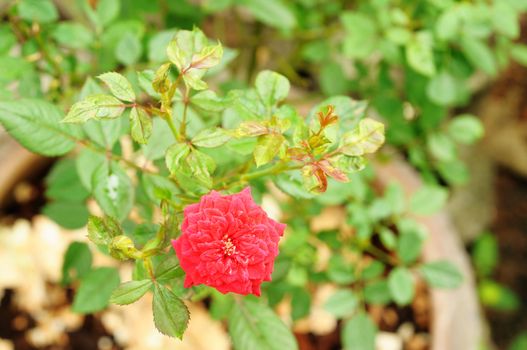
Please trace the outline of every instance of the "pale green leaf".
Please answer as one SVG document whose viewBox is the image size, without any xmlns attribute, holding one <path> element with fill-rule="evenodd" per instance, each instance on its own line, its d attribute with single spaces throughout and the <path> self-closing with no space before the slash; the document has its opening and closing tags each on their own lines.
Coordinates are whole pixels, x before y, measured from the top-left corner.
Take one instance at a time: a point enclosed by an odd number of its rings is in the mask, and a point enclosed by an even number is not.
<svg viewBox="0 0 527 350">
<path fill-rule="evenodd" d="M 193 137 L 191 141 L 195 146 L 208 148 L 212 148 L 220 146 L 224 144 L 229 141 L 231 137 L 224 129 L 220 128 L 212 128 L 203 130 Z"/>
<path fill-rule="evenodd" d="M 456 117 L 449 123 L 448 128 L 448 132 L 451 137 L 456 141 L 460 143 L 467 144 L 471 144 L 483 137 L 484 133 L 484 128 L 480 120 L 475 116 L 468 114 L 464 114 Z"/>
<path fill-rule="evenodd" d="M 388 286 L 393 299 L 396 303 L 401 306 L 408 305 L 413 299 L 415 292 L 414 279 L 411 273 L 407 268 L 403 267 L 395 267 L 390 273 L 388 280 Z"/>
<path fill-rule="evenodd" d="M 344 324 L 341 335 L 344 350 L 375 350 L 375 339 L 377 331 L 377 327 L 366 312 L 359 312 Z"/>
<path fill-rule="evenodd" d="M 356 128 L 344 134 L 341 140 L 340 148 L 342 153 L 351 156 L 359 156 L 370 153 L 374 153 L 381 147 L 385 140 L 384 131 L 384 124 L 368 118 L 360 121 Z"/>
<path fill-rule="evenodd" d="M 84 49 L 89 47 L 92 43 L 94 39 L 93 33 L 85 26 L 79 23 L 73 22 L 62 22 L 52 31 L 52 36 L 57 42 L 63 46 L 70 48 L 77 49 Z"/>
<path fill-rule="evenodd" d="M 456 288 L 460 286 L 463 280 L 463 277 L 457 267 L 451 263 L 447 261 L 437 261 L 435 262 L 427 263 L 420 266 L 419 270 L 422 275 L 429 285 L 434 288 Z"/>
<path fill-rule="evenodd" d="M 340 318 L 352 315 L 354 311 L 355 311 L 359 304 L 359 300 L 355 294 L 351 290 L 348 289 L 344 290 L 340 290 L 336 292 L 328 299 L 324 305 L 324 309 L 334 315 L 335 317 Z"/>
<path fill-rule="evenodd" d="M 87 227 L 88 231 L 88 238 L 94 243 L 100 245 L 108 245 L 113 238 L 124 234 L 117 220 L 109 216 L 105 217 L 90 216 Z"/>
<path fill-rule="evenodd" d="M 417 72 L 427 76 L 433 76 L 436 72 L 436 68 L 434 60 L 432 41 L 432 37 L 430 33 L 426 31 L 422 31 L 417 33 L 414 38 L 407 43 L 406 48 L 406 58 L 410 66 Z"/>
<path fill-rule="evenodd" d="M 133 205 L 134 195 L 134 188 L 130 179 L 126 173 L 118 163 L 111 163 L 110 168 L 104 165 L 100 166 L 95 172 L 92 179 L 93 193 L 95 199 L 105 214 L 123 220 L 127 217 Z"/>
<path fill-rule="evenodd" d="M 165 159 L 166 165 L 169 171 L 173 174 L 179 171 L 182 166 L 184 166 L 186 158 L 189 154 L 191 149 L 188 144 L 184 143 L 178 143 L 173 145 L 167 150 Z"/>
<path fill-rule="evenodd" d="M 293 11 L 281 0 L 243 0 L 239 3 L 247 8 L 255 18 L 272 27 L 286 30 L 294 28 L 297 24 L 297 20 Z"/>
<path fill-rule="evenodd" d="M 297 350 L 298 346 L 294 337 L 290 330 L 267 305 L 254 300 L 244 299 L 233 305 L 231 312 L 228 319 L 229 331 L 233 344 L 235 350 Z"/>
<path fill-rule="evenodd" d="M 278 153 L 285 139 L 283 135 L 275 133 L 271 134 L 265 135 L 259 137 L 258 141 L 253 153 L 254 158 L 257 168 L 268 163 L 273 160 Z"/>
<path fill-rule="evenodd" d="M 18 12 L 21 18 L 29 21 L 33 21 L 41 23 L 47 23 L 52 22 L 58 19 L 59 15 L 57 10 L 55 6 L 51 0 L 20 0 L 18 7 Z"/>
<path fill-rule="evenodd" d="M 142 45 L 140 40 L 137 35 L 130 32 L 127 32 L 120 40 L 115 48 L 115 56 L 119 62 L 129 66 L 134 64 L 138 62 L 141 57 L 142 51 Z"/>
<path fill-rule="evenodd" d="M 131 102 L 135 101 L 136 97 L 131 84 L 124 76 L 118 73 L 114 72 L 110 72 L 102 74 L 97 77 L 106 84 L 110 90 L 113 95 L 121 100 Z"/>
<path fill-rule="evenodd" d="M 474 66 L 480 69 L 484 72 L 491 75 L 495 75 L 497 71 L 496 63 L 495 58 L 493 53 L 486 43 L 472 37 L 462 36 L 460 41 L 462 50 L 470 63 Z"/>
<path fill-rule="evenodd" d="M 152 119 L 142 108 L 133 107 L 130 113 L 130 119 L 131 135 L 133 139 L 137 142 L 142 144 L 146 144 L 152 133 Z"/>
<path fill-rule="evenodd" d="M 255 84 L 256 90 L 258 94 L 264 105 L 268 106 L 273 106 L 282 101 L 288 96 L 290 88 L 290 84 L 287 78 L 278 73 L 266 70 L 259 73 L 256 79 Z"/>
<path fill-rule="evenodd" d="M 447 200 L 448 196 L 448 191 L 441 187 L 433 185 L 425 185 L 416 192 L 412 197 L 410 204 L 410 210 L 414 213 L 420 215 L 429 215 L 434 213 L 440 210 L 445 204 Z"/>
<path fill-rule="evenodd" d="M 67 123 L 83 123 L 91 119 L 109 119 L 118 118 L 123 112 L 125 108 L 124 104 L 121 101 L 114 97 L 109 95 L 100 94 L 98 95 L 90 95 L 85 99 L 74 104 L 62 122 Z"/>
</svg>

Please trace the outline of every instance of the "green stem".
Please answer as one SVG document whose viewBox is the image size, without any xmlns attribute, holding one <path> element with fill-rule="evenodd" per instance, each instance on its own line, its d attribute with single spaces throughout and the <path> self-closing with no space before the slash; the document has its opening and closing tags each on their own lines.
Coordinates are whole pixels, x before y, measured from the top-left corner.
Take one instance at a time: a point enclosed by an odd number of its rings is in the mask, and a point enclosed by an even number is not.
<svg viewBox="0 0 527 350">
<path fill-rule="evenodd" d="M 172 120 L 172 119 L 171 115 L 169 115 L 165 118 L 163 118 L 167 123 L 168 124 L 170 129 L 176 140 L 176 141 L 180 140 L 180 136 Z"/>
</svg>

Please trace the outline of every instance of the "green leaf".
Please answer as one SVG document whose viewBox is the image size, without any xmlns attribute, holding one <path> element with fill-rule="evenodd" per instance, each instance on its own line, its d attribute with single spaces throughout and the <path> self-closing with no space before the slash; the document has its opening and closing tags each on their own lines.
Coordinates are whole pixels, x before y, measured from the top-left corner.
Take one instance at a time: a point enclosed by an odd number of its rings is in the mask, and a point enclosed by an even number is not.
<svg viewBox="0 0 527 350">
<path fill-rule="evenodd" d="M 73 22 L 60 22 L 57 26 L 52 33 L 52 37 L 61 45 L 69 48 L 78 49 L 84 49 L 89 48 L 92 43 L 93 43 L 94 37 L 93 33 L 85 26 L 79 23 Z"/>
<path fill-rule="evenodd" d="M 520 31 L 520 22 L 519 24 L 517 13 L 513 7 L 507 1 L 503 0 L 499 1 L 499 0 L 493 2 L 492 8 L 490 12 L 493 26 L 497 33 L 503 34 L 505 36 L 509 38 L 514 39 L 518 38 Z"/>
<path fill-rule="evenodd" d="M 375 350 L 375 339 L 377 331 L 377 327 L 367 313 L 361 311 L 345 323 L 341 333 L 341 337 L 344 350 Z"/>
<path fill-rule="evenodd" d="M 523 332 L 516 336 L 514 338 L 511 344 L 507 349 L 508 350 L 527 350 L 527 332 L 523 330 Z"/>
<path fill-rule="evenodd" d="M 510 53 L 511 57 L 517 62 L 525 66 L 527 66 L 527 45 L 521 44 L 516 44 L 512 46 Z"/>
<path fill-rule="evenodd" d="M 449 106 L 455 104 L 458 98 L 458 83 L 452 75 L 444 71 L 434 76 L 429 82 L 427 86 L 426 92 L 429 99 L 433 102 L 439 105 L 444 106 Z"/>
<path fill-rule="evenodd" d="M 127 305 L 133 303 L 139 299 L 151 288 L 152 284 L 152 280 L 148 279 L 137 281 L 130 281 L 122 284 L 116 289 L 112 293 L 110 299 L 110 303 L 121 305 Z"/>
<path fill-rule="evenodd" d="M 132 208 L 134 200 L 134 187 L 129 177 L 119 164 L 112 162 L 109 168 L 104 164 L 97 169 L 93 175 L 92 181 L 93 195 L 95 199 L 105 214 L 123 220 L 126 218 Z"/>
<path fill-rule="evenodd" d="M 376 25 L 370 16 L 356 12 L 346 11 L 340 17 L 341 21 L 345 29 L 345 35 L 343 41 L 343 54 L 350 58 L 364 59 L 371 55 L 376 47 L 377 41 Z"/>
<path fill-rule="evenodd" d="M 408 305 L 412 300 L 414 296 L 415 291 L 414 286 L 414 281 L 413 277 L 411 273 L 407 268 L 403 267 L 395 267 L 390 273 L 388 280 L 388 286 L 393 299 L 396 303 L 400 306 Z"/>
<path fill-rule="evenodd" d="M 455 160 L 457 156 L 455 144 L 452 141 L 446 134 L 438 132 L 428 135 L 427 142 L 427 146 L 428 150 L 437 160 L 444 161 L 450 161 Z"/>
<path fill-rule="evenodd" d="M 174 293 L 165 287 L 156 283 L 154 287 L 153 309 L 154 321 L 156 328 L 163 334 L 168 336 L 182 338 L 183 334 L 187 327 L 190 316 L 187 308 L 183 301 L 177 297 Z"/>
<path fill-rule="evenodd" d="M 456 38 L 459 33 L 461 22 L 461 17 L 459 14 L 458 7 L 452 7 L 446 9 L 439 17 L 435 25 L 435 31 L 439 39 L 444 40 L 452 40 Z"/>
<path fill-rule="evenodd" d="M 146 144 L 152 133 L 152 120 L 148 114 L 141 108 L 133 107 L 130 113 L 130 119 L 131 135 L 133 139 L 137 142 L 142 144 Z"/>
<path fill-rule="evenodd" d="M 521 303 L 519 298 L 517 294 L 509 288 L 496 282 L 489 280 L 483 280 L 478 286 L 478 290 L 481 301 L 483 305 L 489 307 L 493 308 L 497 310 L 506 311 L 512 311 L 517 310 Z"/>
<path fill-rule="evenodd" d="M 113 291 L 120 283 L 119 273 L 115 268 L 107 267 L 101 267 L 92 270 L 83 277 L 78 290 L 75 295 L 72 307 L 72 310 L 77 313 L 86 314 L 102 310 L 108 306 L 110 297 Z"/>
<path fill-rule="evenodd" d="M 191 70 L 190 66 L 195 59 L 205 50 L 208 44 L 208 40 L 202 32 L 202 31 L 196 28 L 192 31 L 184 30 L 179 30 L 173 39 L 169 44 L 166 51 L 168 59 L 178 68 L 180 72 L 187 70 Z"/>
<path fill-rule="evenodd" d="M 320 87 L 323 93 L 328 96 L 347 93 L 349 89 L 349 82 L 344 71 L 343 70 L 341 64 L 334 62 L 326 62 L 322 67 L 320 71 L 319 77 Z"/>
<path fill-rule="evenodd" d="M 191 141 L 195 146 L 209 148 L 213 148 L 218 147 L 224 144 L 229 141 L 231 137 L 224 129 L 220 128 L 212 128 L 203 130 L 193 137 Z"/>
<path fill-rule="evenodd" d="M 486 232 L 476 239 L 472 253 L 472 259 L 475 266 L 476 270 L 479 274 L 483 276 L 487 276 L 491 275 L 497 265 L 499 258 L 499 252 L 498 243 L 496 238 L 491 232 Z"/>
<path fill-rule="evenodd" d="M 456 141 L 460 143 L 467 144 L 471 144 L 483 137 L 484 133 L 484 128 L 482 124 L 479 119 L 475 116 L 468 114 L 463 114 L 456 117 L 449 122 L 448 128 L 448 132 L 451 137 Z"/>
<path fill-rule="evenodd" d="M 367 303 L 383 305 L 387 304 L 392 301 L 392 297 L 388 285 L 387 281 L 383 280 L 367 284 L 364 288 L 364 298 Z"/>
<path fill-rule="evenodd" d="M 259 73 L 256 79 L 255 84 L 256 90 L 259 96 L 262 101 L 267 107 L 274 106 L 280 102 L 287 98 L 290 88 L 290 84 L 287 78 L 278 73 L 266 70 Z"/>
<path fill-rule="evenodd" d="M 64 255 L 64 258 L 62 266 L 62 276 L 61 283 L 63 286 L 68 285 L 74 281 L 83 277 L 90 271 L 92 262 L 92 254 L 87 244 L 80 242 L 72 242 L 68 247 Z"/>
<path fill-rule="evenodd" d="M 60 201 L 48 203 L 42 208 L 42 214 L 43 214 L 50 218 L 62 227 L 70 230 L 82 228 L 86 225 L 89 215 L 86 204 L 82 202 L 75 202 Z"/>
<path fill-rule="evenodd" d="M 298 320 L 305 317 L 309 314 L 311 306 L 311 296 L 310 292 L 303 288 L 295 288 L 291 295 L 291 308 L 292 306 L 291 315 L 294 320 Z"/>
<path fill-rule="evenodd" d="M 18 12 L 21 18 L 25 20 L 38 22 L 41 23 L 47 23 L 55 21 L 58 19 L 58 12 L 55 6 L 51 0 L 21 0 L 18 5 Z"/>
<path fill-rule="evenodd" d="M 342 136 L 340 148 L 342 153 L 351 156 L 359 156 L 370 153 L 374 153 L 381 147 L 385 140 L 384 131 L 384 124 L 368 118 L 360 121 L 356 128 L 346 133 Z"/>
<path fill-rule="evenodd" d="M 295 338 L 288 327 L 284 325 L 275 313 L 266 305 L 257 301 L 246 298 L 233 305 L 230 315 L 228 319 L 229 331 L 233 344 L 234 350 L 244 350 L 248 349 L 257 350 L 294 350 L 298 349 Z"/>
<path fill-rule="evenodd" d="M 169 254 L 160 264 L 155 267 L 155 276 L 157 281 L 162 283 L 171 281 L 182 274 L 182 270 L 179 265 L 179 261 L 175 254 Z"/>
<path fill-rule="evenodd" d="M 117 18 L 119 14 L 120 10 L 120 0 L 97 0 L 96 15 L 99 24 L 104 27 L 109 24 Z"/>
<path fill-rule="evenodd" d="M 102 218 L 95 216 L 90 216 L 89 218 L 87 227 L 88 231 L 88 238 L 94 243 L 100 245 L 107 245 L 111 242 L 113 238 L 124 234 L 117 220 L 111 217 L 106 217 Z"/>
<path fill-rule="evenodd" d="M 108 87 L 113 95 L 119 99 L 125 101 L 133 102 L 136 98 L 135 94 L 131 85 L 127 78 L 120 74 L 115 72 L 108 72 L 98 76 L 97 78 L 104 82 Z"/>
<path fill-rule="evenodd" d="M 74 104 L 62 122 L 67 123 L 83 123 L 91 119 L 107 119 L 118 118 L 124 112 L 125 106 L 121 101 L 110 95 L 100 94 L 96 95 L 90 95 L 85 99 Z"/>
<path fill-rule="evenodd" d="M 2 40 L 0 43 L 0 55 L 8 54 L 12 47 L 17 43 L 17 39 L 15 34 L 11 30 L 10 26 L 6 25 L 1 25 L 0 28 L 0 38 L 1 36 Z"/>
<path fill-rule="evenodd" d="M 92 181 L 93 174 L 102 164 L 106 163 L 106 159 L 105 155 L 93 151 L 85 147 L 78 155 L 76 159 L 76 168 L 81 182 L 86 189 L 91 192 L 92 190 Z"/>
<path fill-rule="evenodd" d="M 215 170 L 216 166 L 214 159 L 208 155 L 202 152 L 193 149 L 189 155 L 187 159 L 187 163 L 190 169 L 191 175 L 201 183 L 207 187 L 207 188 L 211 188 L 212 184 L 212 180 L 211 175 Z"/>
<path fill-rule="evenodd" d="M 414 38 L 407 43 L 406 48 L 406 58 L 410 67 L 417 72 L 427 76 L 433 76 L 436 72 L 436 68 L 433 54 L 432 37 L 430 33 L 426 31 L 421 31 L 416 34 Z"/>
<path fill-rule="evenodd" d="M 359 304 L 359 300 L 355 294 L 349 289 L 341 290 L 336 292 L 328 299 L 324 305 L 324 309 L 326 310 L 338 318 L 341 318 L 352 315 L 357 308 Z"/>
<path fill-rule="evenodd" d="M 279 153 L 280 148 L 285 140 L 284 136 L 280 134 L 276 133 L 265 135 L 259 137 L 258 141 L 253 153 L 254 158 L 257 168 L 268 163 L 273 160 L 275 156 Z"/>
<path fill-rule="evenodd" d="M 77 172 L 75 165 L 75 161 L 72 159 L 62 159 L 55 163 L 52 169 L 45 179 L 46 190 L 45 194 L 48 199 L 58 200 L 81 203 L 88 197 L 89 193 L 83 187 Z"/>
<path fill-rule="evenodd" d="M 76 139 L 80 139 L 80 131 L 77 127 L 61 124 L 60 121 L 64 115 L 58 108 L 47 102 L 38 100 L 24 99 L 15 101 L 0 102 L 0 122 L 9 134 L 31 151 L 47 156 L 57 156 L 65 154 L 74 148 Z"/>
<path fill-rule="evenodd" d="M 466 36 L 462 36 L 460 41 L 462 49 L 466 57 L 471 64 L 476 67 L 480 69 L 484 72 L 492 76 L 496 74 L 497 70 L 495 58 L 490 48 L 483 42 L 475 38 Z"/>
<path fill-rule="evenodd" d="M 177 32 L 178 31 L 171 29 L 173 30 L 167 30 L 155 33 L 150 39 L 148 43 L 148 60 L 151 62 L 164 62 L 167 60 L 166 49 L 168 45 L 171 41 Z"/>
<path fill-rule="evenodd" d="M 176 143 L 167 149 L 166 155 L 165 159 L 166 165 L 171 174 L 174 174 L 180 170 L 186 164 L 185 161 L 187 157 L 190 153 L 191 149 L 189 145 L 185 143 Z"/>
<path fill-rule="evenodd" d="M 223 111 L 226 107 L 226 103 L 222 98 L 218 97 L 214 91 L 210 90 L 206 90 L 198 93 L 190 97 L 190 101 L 193 107 L 199 109 L 206 111 L 215 112 Z"/>
<path fill-rule="evenodd" d="M 420 215 L 429 215 L 433 214 L 441 209 L 445 204 L 448 198 L 448 191 L 441 187 L 434 185 L 426 185 L 417 190 L 412 197 L 410 204 L 410 210 L 414 213 Z"/>
<path fill-rule="evenodd" d="M 402 232 L 397 242 L 397 255 L 399 256 L 403 263 L 408 264 L 413 263 L 420 255 L 423 242 L 421 235 L 417 232 L 413 231 L 408 231 L 406 232 Z"/>
<path fill-rule="evenodd" d="M 297 20 L 292 10 L 281 0 L 241 0 L 239 3 L 248 9 L 255 18 L 268 25 L 277 28 L 285 30 L 291 29 L 297 26 Z"/>
<path fill-rule="evenodd" d="M 435 262 L 427 263 L 420 266 L 419 270 L 422 275 L 429 285 L 434 288 L 456 288 L 460 286 L 463 281 L 463 277 L 456 266 L 451 263 L 447 261 L 437 261 Z"/>
<path fill-rule="evenodd" d="M 119 62 L 125 65 L 130 66 L 138 62 L 141 57 L 142 51 L 142 45 L 140 40 L 137 35 L 128 31 L 120 40 L 115 48 L 115 56 Z"/>
</svg>

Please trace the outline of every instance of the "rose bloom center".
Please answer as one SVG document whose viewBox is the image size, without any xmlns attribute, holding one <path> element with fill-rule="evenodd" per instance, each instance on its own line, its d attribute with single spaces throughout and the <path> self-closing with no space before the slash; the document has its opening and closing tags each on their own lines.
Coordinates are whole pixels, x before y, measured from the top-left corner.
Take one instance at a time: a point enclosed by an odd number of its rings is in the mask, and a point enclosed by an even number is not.
<svg viewBox="0 0 527 350">
<path fill-rule="evenodd" d="M 224 245 L 223 246 L 223 250 L 224 254 L 228 256 L 232 256 L 236 251 L 236 247 L 229 237 L 226 235 L 224 235 L 222 239 Z"/>
</svg>

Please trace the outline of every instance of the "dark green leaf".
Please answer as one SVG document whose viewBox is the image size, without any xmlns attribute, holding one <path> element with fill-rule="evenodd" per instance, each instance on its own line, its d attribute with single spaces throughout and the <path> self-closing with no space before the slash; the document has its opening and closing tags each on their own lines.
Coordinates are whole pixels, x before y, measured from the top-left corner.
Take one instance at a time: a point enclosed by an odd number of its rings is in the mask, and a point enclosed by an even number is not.
<svg viewBox="0 0 527 350">
<path fill-rule="evenodd" d="M 75 147 L 75 140 L 80 138 L 80 130 L 76 127 L 60 123 L 63 116 L 62 112 L 58 108 L 47 102 L 38 100 L 23 99 L 18 101 L 0 102 L 0 122 L 10 134 L 12 136 L 25 147 L 34 152 L 48 156 L 56 156 L 65 154 Z"/>
<path fill-rule="evenodd" d="M 73 230 L 81 228 L 85 226 L 89 217 L 89 213 L 86 207 L 86 204 L 82 202 L 75 202 L 60 201 L 56 202 L 52 202 L 45 205 L 42 209 L 42 213 L 50 218 L 64 228 Z"/>
<path fill-rule="evenodd" d="M 183 334 L 187 327 L 189 319 L 189 312 L 185 304 L 171 291 L 165 287 L 156 283 L 154 286 L 154 293 L 153 306 L 154 322 L 157 329 L 162 333 L 168 336 L 182 338 Z"/>
<path fill-rule="evenodd" d="M 152 285 L 152 281 L 148 279 L 137 281 L 130 281 L 122 284 L 116 289 L 112 293 L 110 299 L 110 303 L 121 305 L 127 305 L 133 303 L 139 299 L 150 289 Z"/>
<path fill-rule="evenodd" d="M 67 285 L 74 281 L 83 277 L 90 271 L 92 262 L 92 255 L 88 246 L 86 243 L 78 242 L 72 242 L 68 247 L 65 253 L 62 268 L 62 274 L 61 285 Z"/>
</svg>

